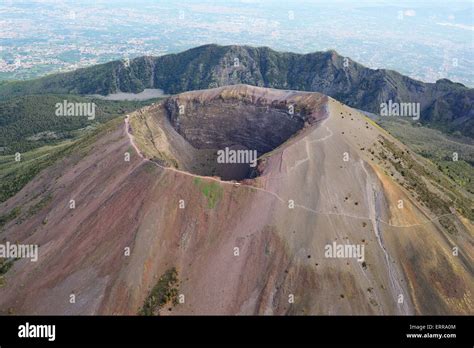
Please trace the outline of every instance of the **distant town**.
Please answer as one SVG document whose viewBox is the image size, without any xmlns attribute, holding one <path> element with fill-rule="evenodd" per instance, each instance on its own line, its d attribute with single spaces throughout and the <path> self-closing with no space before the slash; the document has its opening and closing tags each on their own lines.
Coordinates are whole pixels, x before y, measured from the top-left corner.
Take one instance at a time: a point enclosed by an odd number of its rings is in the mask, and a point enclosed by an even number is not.
<svg viewBox="0 0 474 348">
<path fill-rule="evenodd" d="M 146 0 L 138 0 L 133 9 L 124 9 L 116 5 L 87 2 L 88 6 L 83 6 L 82 2 L 68 4 L 52 2 L 47 3 L 4 1 L 0 4 L 0 80 L 28 79 L 51 73 L 71 70 L 113 60 L 148 55 L 158 56 L 169 53 L 175 53 L 207 43 L 230 44 L 266 45 L 276 50 L 304 53 L 332 49 L 370 68 L 389 68 L 427 82 L 433 82 L 443 77 L 470 86 L 474 86 L 473 59 L 473 29 L 469 20 L 469 14 L 454 3 L 445 8 L 441 6 L 395 7 L 382 10 L 374 3 L 361 5 L 351 2 L 323 5 L 313 9 L 308 5 L 307 11 L 292 7 L 291 2 L 277 6 L 270 12 L 267 6 L 255 6 L 254 2 L 232 1 L 221 4 L 217 12 L 216 7 L 190 1 L 160 4 Z M 377 41 L 370 39 L 378 35 L 385 39 Z"/>
</svg>

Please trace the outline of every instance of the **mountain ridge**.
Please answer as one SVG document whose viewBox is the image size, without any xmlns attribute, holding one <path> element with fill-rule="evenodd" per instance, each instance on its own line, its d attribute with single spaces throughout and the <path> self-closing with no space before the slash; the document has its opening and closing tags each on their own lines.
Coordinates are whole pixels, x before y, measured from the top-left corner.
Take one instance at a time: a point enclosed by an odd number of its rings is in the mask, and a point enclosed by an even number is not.
<svg viewBox="0 0 474 348">
<path fill-rule="evenodd" d="M 401 103 L 410 102 L 419 102 L 421 109 L 421 122 L 449 133 L 458 131 L 467 136 L 474 137 L 474 89 L 446 79 L 441 79 L 433 83 L 427 83 L 410 78 L 393 70 L 368 68 L 346 57 L 341 56 L 334 50 L 302 54 L 290 52 L 279 52 L 267 47 L 241 46 L 237 45 L 223 46 L 208 44 L 177 53 L 157 57 L 149 56 L 138 57 L 128 61 L 115 61 L 70 72 L 50 75 L 35 80 L 13 82 L 0 85 L 0 99 L 27 94 L 61 93 L 80 94 L 100 94 L 105 95 L 118 92 L 140 92 L 147 88 L 158 88 L 169 94 L 173 94 L 241 83 L 262 87 L 318 92 L 328 95 L 352 107 L 379 114 L 381 104 L 390 100 Z"/>
</svg>

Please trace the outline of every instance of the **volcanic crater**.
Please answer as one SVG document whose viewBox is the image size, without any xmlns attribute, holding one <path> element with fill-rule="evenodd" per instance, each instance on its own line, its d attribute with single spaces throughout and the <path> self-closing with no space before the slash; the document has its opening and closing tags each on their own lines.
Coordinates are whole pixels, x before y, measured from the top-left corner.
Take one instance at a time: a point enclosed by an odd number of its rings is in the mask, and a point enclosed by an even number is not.
<svg viewBox="0 0 474 348">
<path fill-rule="evenodd" d="M 148 158 L 164 166 L 169 166 L 201 176 L 215 176 L 225 180 L 240 180 L 253 178 L 261 174 L 262 167 L 262 159 L 274 150 L 300 134 L 303 130 L 325 118 L 327 114 L 325 107 L 327 97 L 317 93 L 313 93 L 266 89 L 244 85 L 236 85 L 206 90 L 189 92 L 168 98 L 160 104 L 135 115 L 132 128 L 140 148 Z M 219 151 L 233 153 L 235 157 L 224 163 L 218 160 Z M 255 153 L 260 165 L 248 161 Z"/>
<path fill-rule="evenodd" d="M 472 296 L 472 224 L 453 215 L 457 232 L 453 234 L 439 223 L 423 201 L 418 202 L 404 185 L 427 181 L 420 192 L 445 205 L 439 190 L 448 185 L 430 176 L 436 169 L 358 111 L 320 94 L 276 90 L 241 85 L 181 94 L 130 114 L 124 121 L 120 118 L 111 121 L 90 138 L 81 141 L 73 152 L 39 174 L 16 195 L 0 205 L 0 217 L 19 209 L 19 215 L 7 222 L 2 230 L 2 240 L 29 245 L 39 245 L 39 257 L 34 266 L 26 260 L 15 260 L 6 274 L 0 275 L 0 314 L 40 315 L 128 315 L 143 314 L 143 310 L 158 291 L 185 295 L 186 301 L 176 303 L 174 295 L 167 303 L 154 308 L 153 314 L 186 315 L 468 315 L 473 313 Z M 193 174 L 223 176 L 215 164 L 215 151 L 226 146 L 253 148 L 260 153 L 259 178 L 245 180 L 241 187 L 209 177 L 194 178 Z M 326 257 L 326 246 L 335 242 L 364 246 L 364 265 L 355 258 Z M 413 168 L 393 166 L 389 159 L 396 155 Z M 170 273 L 178 281 L 171 287 L 161 285 Z M 228 177 L 232 181 L 244 175 L 233 170 Z M 459 248 L 459 257 L 451 254 L 453 240 Z M 72 211 L 67 203 L 72 196 L 78 206 Z M 67 301 L 72 293 L 79 297 L 75 305 Z M 288 303 L 289 294 L 294 294 L 294 303 Z M 295 113 L 286 113 L 293 104 Z M 398 207 L 401 198 L 405 208 Z"/>
</svg>

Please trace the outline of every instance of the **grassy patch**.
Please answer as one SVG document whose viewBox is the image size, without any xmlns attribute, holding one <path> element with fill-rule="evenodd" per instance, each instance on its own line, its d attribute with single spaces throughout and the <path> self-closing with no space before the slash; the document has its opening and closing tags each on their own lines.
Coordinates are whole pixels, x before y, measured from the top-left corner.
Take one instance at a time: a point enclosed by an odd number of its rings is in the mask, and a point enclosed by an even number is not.
<svg viewBox="0 0 474 348">
<path fill-rule="evenodd" d="M 160 278 L 156 285 L 155 285 L 146 299 L 143 307 L 139 310 L 138 315 L 149 316 L 156 315 L 162 307 L 168 303 L 172 303 L 175 306 L 178 302 L 178 288 L 177 290 L 178 282 L 178 273 L 175 268 L 171 268 L 164 273 Z"/>
<path fill-rule="evenodd" d="M 0 260 L 0 276 L 2 276 L 7 273 L 8 270 L 13 266 L 14 260 L 12 259 L 8 260 Z"/>
<path fill-rule="evenodd" d="M 19 207 L 16 207 L 11 210 L 6 214 L 0 216 L 0 228 L 1 228 L 10 221 L 14 219 L 20 215 L 21 211 L 21 207 L 17 206 Z"/>
<path fill-rule="evenodd" d="M 58 158 L 62 156 L 70 145 L 70 142 L 66 142 L 62 144 L 54 146 L 47 146 L 43 148 L 33 150 L 22 155 L 20 161 L 16 162 L 13 156 L 0 156 L 0 176 L 1 180 L 0 187 L 0 203 L 11 197 L 19 191 L 35 176 L 43 169 L 55 162 Z"/>
<path fill-rule="evenodd" d="M 200 179 L 202 178 L 194 178 L 194 185 L 198 186 L 203 195 L 207 198 L 208 206 L 209 209 L 213 209 L 217 204 L 222 197 L 223 193 L 223 189 L 220 184 L 214 181 L 210 182 L 205 182 Z"/>
<path fill-rule="evenodd" d="M 148 173 L 155 173 L 156 171 L 156 167 L 157 169 L 156 165 L 150 162 L 146 162 L 144 165 L 144 170 Z"/>
<path fill-rule="evenodd" d="M 30 207 L 27 213 L 27 218 L 36 214 L 49 204 L 51 201 L 53 197 L 52 193 L 48 193 L 45 197 L 42 198 L 39 202 L 34 205 Z"/>
<path fill-rule="evenodd" d="M 466 162 L 462 160 L 454 161 L 434 159 L 434 162 L 438 165 L 438 169 L 440 170 L 460 186 L 466 189 L 470 193 L 474 194 L 474 169 L 471 165 Z"/>
<path fill-rule="evenodd" d="M 13 259 L 8 260 L 0 259 L 0 288 L 4 286 L 6 283 L 4 276 L 13 265 L 13 264 L 15 260 Z"/>
</svg>

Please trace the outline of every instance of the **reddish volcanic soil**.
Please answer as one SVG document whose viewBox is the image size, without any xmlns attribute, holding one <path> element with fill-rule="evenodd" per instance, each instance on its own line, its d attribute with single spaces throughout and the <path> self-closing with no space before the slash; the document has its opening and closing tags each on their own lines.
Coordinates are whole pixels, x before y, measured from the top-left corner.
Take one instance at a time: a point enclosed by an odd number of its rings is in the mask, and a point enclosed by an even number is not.
<svg viewBox="0 0 474 348">
<path fill-rule="evenodd" d="M 14 197 L 0 205 L 0 216 L 19 206 L 23 207 L 20 216 L 7 224 L 0 240 L 28 244 L 39 244 L 39 261 L 17 260 L 5 276 L 5 283 L 0 289 L 0 309 L 3 314 L 137 314 L 151 290 L 168 270 L 176 268 L 179 281 L 177 291 L 185 303 L 167 303 L 158 312 L 164 314 L 473 314 L 472 225 L 460 218 L 462 228 L 456 236 L 448 235 L 431 212 L 416 201 L 366 149 L 380 147 L 380 137 L 391 140 L 400 150 L 405 147 L 353 109 L 321 94 L 276 90 L 238 85 L 209 90 L 184 93 L 133 113 L 125 120 L 114 120 L 92 143 L 43 171 Z M 216 149 L 237 144 L 248 149 L 257 148 L 260 158 L 257 170 L 248 173 L 240 183 L 221 180 L 213 155 Z M 360 262 L 354 258 L 327 258 L 324 247 L 333 243 L 364 245 L 365 261 Z M 49 199 L 37 213 L 28 216 L 28 209 L 49 195 Z M 463 257 L 454 257 L 451 252 L 453 243 L 459 247 Z M 399 199 L 406 201 L 403 214 L 396 208 Z M 294 114 L 287 114 L 289 104 L 296 107 Z M 75 209 L 70 209 L 70 199 L 75 200 Z M 184 105 L 184 113 L 179 113 L 179 105 Z M 70 304 L 72 293 L 77 300 Z"/>
</svg>

